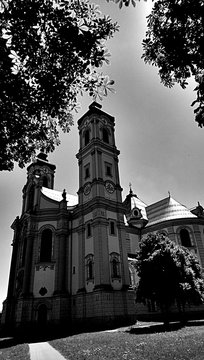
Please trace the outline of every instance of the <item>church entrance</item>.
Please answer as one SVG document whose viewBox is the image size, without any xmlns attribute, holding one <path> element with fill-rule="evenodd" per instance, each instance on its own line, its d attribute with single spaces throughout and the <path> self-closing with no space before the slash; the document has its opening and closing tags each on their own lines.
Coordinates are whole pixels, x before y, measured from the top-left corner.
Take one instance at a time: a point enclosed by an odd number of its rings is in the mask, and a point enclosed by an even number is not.
<svg viewBox="0 0 204 360">
<path fill-rule="evenodd" d="M 41 304 L 38 308 L 38 324 L 39 326 L 44 327 L 47 323 L 47 306 L 45 304 Z"/>
</svg>

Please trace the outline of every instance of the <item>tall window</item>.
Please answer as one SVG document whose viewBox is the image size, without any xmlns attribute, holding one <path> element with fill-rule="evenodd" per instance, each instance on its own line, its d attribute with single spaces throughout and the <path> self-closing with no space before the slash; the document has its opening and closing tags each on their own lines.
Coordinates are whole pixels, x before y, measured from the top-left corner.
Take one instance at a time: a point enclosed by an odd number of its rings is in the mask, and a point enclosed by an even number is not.
<svg viewBox="0 0 204 360">
<path fill-rule="evenodd" d="M 46 229 L 42 231 L 41 239 L 40 256 L 40 261 L 43 262 L 50 262 L 52 257 L 52 232 L 50 229 Z"/>
<path fill-rule="evenodd" d="M 93 280 L 94 278 L 94 268 L 93 255 L 91 254 L 87 256 L 86 259 L 86 276 L 87 280 Z"/>
<path fill-rule="evenodd" d="M 28 239 L 24 238 L 22 252 L 22 266 L 26 265 L 25 264 L 26 250 L 27 244 L 27 240 Z"/>
<path fill-rule="evenodd" d="M 21 294 L 23 287 L 24 274 L 24 270 L 20 270 L 17 275 L 16 284 L 16 290 L 18 297 Z"/>
<path fill-rule="evenodd" d="M 111 177 L 112 177 L 112 164 L 109 163 L 105 163 L 105 175 Z"/>
<path fill-rule="evenodd" d="M 190 237 L 189 233 L 187 229 L 181 229 L 180 231 L 180 235 L 181 245 L 186 247 L 190 247 L 192 246 Z"/>
<path fill-rule="evenodd" d="M 44 176 L 43 179 L 43 187 L 48 187 L 48 180 L 46 176 Z"/>
<path fill-rule="evenodd" d="M 88 130 L 86 130 L 84 134 L 84 141 L 85 147 L 90 141 L 90 131 Z"/>
<path fill-rule="evenodd" d="M 114 278 L 120 278 L 120 264 L 119 255 L 116 253 L 112 253 L 111 256 L 111 277 Z"/>
<path fill-rule="evenodd" d="M 113 221 L 110 221 L 109 226 L 109 231 L 110 235 L 116 235 L 116 226 L 115 221 L 111 220 Z"/>
<path fill-rule="evenodd" d="M 91 227 L 91 223 L 88 223 L 87 226 L 87 233 L 86 231 L 87 237 L 91 237 L 92 235 Z"/>
<path fill-rule="evenodd" d="M 104 142 L 108 144 L 109 144 L 109 137 L 108 130 L 105 128 L 103 128 L 102 133 L 102 137 Z"/>
<path fill-rule="evenodd" d="M 90 164 L 87 164 L 84 168 L 85 175 L 85 179 L 89 178 L 90 176 Z"/>
<path fill-rule="evenodd" d="M 34 201 L 34 189 L 35 191 L 34 185 L 31 185 L 30 190 L 29 188 L 28 199 L 27 210 L 31 210 L 33 209 Z"/>
</svg>

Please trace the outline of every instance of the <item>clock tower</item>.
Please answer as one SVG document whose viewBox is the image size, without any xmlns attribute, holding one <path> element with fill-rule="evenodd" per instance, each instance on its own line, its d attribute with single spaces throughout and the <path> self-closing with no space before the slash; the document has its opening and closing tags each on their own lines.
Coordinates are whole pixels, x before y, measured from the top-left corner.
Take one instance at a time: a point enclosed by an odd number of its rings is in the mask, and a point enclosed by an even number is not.
<svg viewBox="0 0 204 360">
<path fill-rule="evenodd" d="M 101 105 L 95 102 L 90 105 L 88 112 L 78 121 L 80 138 L 80 149 L 77 155 L 79 163 L 79 204 L 84 204 L 97 197 L 102 197 L 105 199 L 122 203 L 121 193 L 122 189 L 120 186 L 118 167 L 118 156 L 120 152 L 117 149 L 115 145 L 115 139 L 114 132 L 115 122 L 114 118 L 101 110 Z"/>
<path fill-rule="evenodd" d="M 112 317 L 125 318 L 135 315 L 134 296 L 129 287 L 130 284 L 127 251 L 126 246 L 126 233 L 124 221 L 124 209 L 122 204 L 122 200 L 118 166 L 118 161 L 119 152 L 115 144 L 115 118 L 101 110 L 101 105 L 95 102 L 89 106 L 89 110 L 79 119 L 78 124 L 80 140 L 80 148 L 77 155 L 79 167 L 79 188 L 78 192 L 79 202 L 77 213 L 75 214 L 79 220 L 77 229 L 78 233 L 79 274 L 78 281 L 79 285 L 78 292 L 84 300 L 83 294 L 86 294 L 86 307 L 93 311 L 93 317 L 105 318 L 109 312 Z M 93 301 L 93 296 L 98 299 L 97 303 Z M 93 303 L 96 306 L 95 311 Z"/>
</svg>

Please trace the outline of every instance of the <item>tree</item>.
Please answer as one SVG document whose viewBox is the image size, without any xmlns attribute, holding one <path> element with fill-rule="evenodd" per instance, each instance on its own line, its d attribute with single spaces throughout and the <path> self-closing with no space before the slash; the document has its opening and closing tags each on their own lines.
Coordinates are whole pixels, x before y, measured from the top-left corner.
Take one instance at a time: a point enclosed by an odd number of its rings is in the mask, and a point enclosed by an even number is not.
<svg viewBox="0 0 204 360">
<path fill-rule="evenodd" d="M 145 302 L 148 300 L 157 304 L 164 315 L 164 321 L 168 321 L 168 314 L 172 304 L 176 303 L 181 314 L 184 313 L 186 303 L 196 304 L 197 305 L 203 303 L 204 299 L 204 282 L 202 276 L 202 271 L 197 258 L 186 248 L 177 245 L 166 236 L 162 234 L 149 234 L 147 237 L 142 239 L 139 244 L 139 250 L 137 253 L 137 260 L 132 263 L 136 268 L 139 278 L 139 282 L 137 290 L 137 302 Z"/>
<path fill-rule="evenodd" d="M 184 90 L 188 84 L 187 79 L 193 76 L 197 84 L 195 90 L 197 94 L 197 98 L 192 104 L 192 106 L 196 105 L 194 112 L 196 121 L 200 127 L 204 127 L 204 15 L 204 0 L 158 0 L 155 3 L 151 13 L 148 18 L 146 38 L 143 42 L 144 53 L 143 57 L 145 61 L 158 67 L 161 81 L 165 86 L 171 87 L 177 82 Z"/>
<path fill-rule="evenodd" d="M 191 105 L 196 107 L 194 110 L 195 116 L 195 120 L 201 128 L 204 126 L 204 15 L 204 0 L 151 0 L 155 2 L 151 12 L 152 13 L 148 16 L 146 37 L 143 41 L 143 46 L 144 52 L 143 57 L 145 62 L 158 67 L 161 81 L 166 87 L 171 87 L 177 82 L 184 90 L 188 84 L 187 79 L 193 76 L 197 84 L 194 90 L 198 95 Z M 124 5 L 128 6 L 132 3 L 133 7 L 137 4 L 134 0 L 106 0 L 118 3 L 120 8 Z"/>
<path fill-rule="evenodd" d="M 86 92 L 95 97 L 106 95 L 108 90 L 112 90 L 113 81 L 95 69 L 108 62 L 109 54 L 103 42 L 109 38 L 118 30 L 117 24 L 112 22 L 109 16 L 102 16 L 97 7 L 86 0 L 0 0 L 0 18 L 0 115 L 1 119 L 0 126 L 0 170 L 12 170 L 16 160 L 21 168 L 28 162 L 37 149 L 43 149 L 47 152 L 53 151 L 55 146 L 59 144 L 59 127 L 65 132 L 69 131 L 70 127 L 73 123 L 72 111 L 77 109 L 77 96 Z"/>
<path fill-rule="evenodd" d="M 129 6 L 131 3 L 135 8 L 136 4 L 136 1 L 134 0 L 107 0 L 105 1 L 109 2 L 111 1 L 119 4 L 119 8 L 121 9 L 124 3 L 125 6 Z M 137 0 L 139 1 L 141 0 Z M 148 0 L 144 0 L 146 1 Z"/>
<path fill-rule="evenodd" d="M 113 23 L 109 17 L 101 15 L 97 6 L 90 4 L 88 0 L 0 0 L 0 114 L 1 118 L 0 131 L 1 142 L 0 149 L 0 170 L 12 170 L 16 160 L 21 168 L 28 162 L 37 149 L 43 148 L 47 152 L 53 151 L 56 145 L 59 145 L 59 129 L 68 132 L 73 122 L 72 110 L 77 110 L 77 96 L 86 92 L 95 97 L 107 95 L 108 90 L 112 90 L 113 81 L 95 69 L 108 62 L 109 55 L 103 41 L 113 36 L 118 29 L 117 23 Z M 146 38 L 143 42 L 144 51 L 143 60 L 158 67 L 161 80 L 164 85 L 171 87 L 177 82 L 184 88 L 188 85 L 187 80 L 193 75 L 197 84 L 195 90 L 198 96 L 191 106 L 196 105 L 195 111 L 195 119 L 201 127 L 204 126 L 204 9 L 204 0 L 155 0 L 152 11 L 148 18 Z M 131 5 L 136 6 L 136 0 L 105 0 L 116 2 L 120 8 Z"/>
</svg>

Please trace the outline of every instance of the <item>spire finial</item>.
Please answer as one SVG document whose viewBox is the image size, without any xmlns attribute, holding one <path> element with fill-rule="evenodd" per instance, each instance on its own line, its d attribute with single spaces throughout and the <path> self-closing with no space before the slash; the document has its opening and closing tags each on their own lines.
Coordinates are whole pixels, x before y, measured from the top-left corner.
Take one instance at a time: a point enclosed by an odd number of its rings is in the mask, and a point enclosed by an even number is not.
<svg viewBox="0 0 204 360">
<path fill-rule="evenodd" d="M 63 200 L 66 200 L 66 190 L 64 189 L 62 193 L 62 196 Z"/>
<path fill-rule="evenodd" d="M 130 194 L 133 194 L 132 187 L 132 185 L 130 181 L 129 186 L 130 190 L 129 191 Z"/>
<path fill-rule="evenodd" d="M 171 196 L 171 195 L 170 191 L 168 191 L 169 199 Z"/>
</svg>

